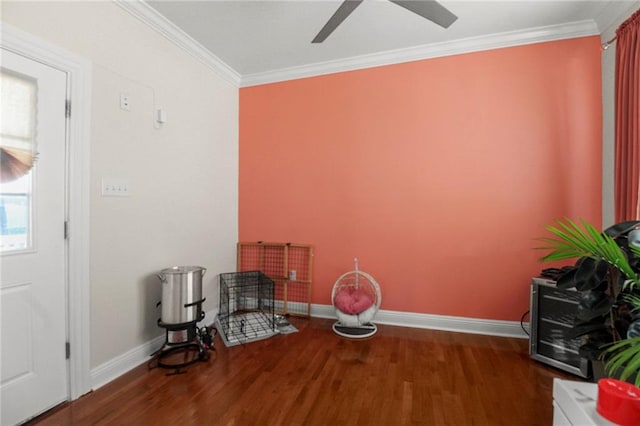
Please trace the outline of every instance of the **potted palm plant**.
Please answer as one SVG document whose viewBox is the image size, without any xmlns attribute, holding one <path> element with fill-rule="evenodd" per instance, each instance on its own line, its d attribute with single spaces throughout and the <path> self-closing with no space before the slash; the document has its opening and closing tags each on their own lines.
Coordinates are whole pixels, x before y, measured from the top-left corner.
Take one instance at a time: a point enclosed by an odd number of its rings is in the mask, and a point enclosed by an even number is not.
<svg viewBox="0 0 640 426">
<path fill-rule="evenodd" d="M 602 354 L 602 357 L 606 359 L 606 371 L 609 376 L 618 378 L 624 381 L 629 381 L 640 387 L 640 357 L 640 320 L 637 320 L 632 323 L 627 332 L 627 337 L 607 347 Z M 636 295 L 626 295 L 626 299 L 633 307 L 632 312 L 636 312 L 640 311 L 640 298 Z"/>
<path fill-rule="evenodd" d="M 546 244 L 540 249 L 551 250 L 543 259 L 548 261 L 577 258 L 575 265 L 558 278 L 557 287 L 562 288 L 575 288 L 580 294 L 580 301 L 573 328 L 567 334 L 568 338 L 582 337 L 583 341 L 580 351 L 580 355 L 593 361 L 604 359 L 607 372 L 610 376 L 619 376 L 625 380 L 631 377 L 634 371 L 640 370 L 640 331 L 640 316 L 636 316 L 640 301 L 640 242 L 636 246 L 631 236 L 639 234 L 640 221 L 624 222 L 613 226 L 602 232 L 586 222 L 577 223 L 566 219 L 546 228 L 554 236 L 540 239 Z M 632 334 L 638 330 L 637 336 Z"/>
</svg>

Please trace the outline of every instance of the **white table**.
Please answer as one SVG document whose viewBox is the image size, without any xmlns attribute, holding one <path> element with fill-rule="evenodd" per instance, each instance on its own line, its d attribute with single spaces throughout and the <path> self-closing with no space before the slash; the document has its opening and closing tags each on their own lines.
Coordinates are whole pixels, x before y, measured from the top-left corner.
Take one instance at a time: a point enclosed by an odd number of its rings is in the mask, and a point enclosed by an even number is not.
<svg viewBox="0 0 640 426">
<path fill-rule="evenodd" d="M 553 426 L 588 426 L 593 425 L 602 426 L 617 425 L 603 418 L 596 410 L 596 403 L 598 391 L 597 384 L 573 381 L 563 380 L 555 378 L 553 384 L 553 403 L 554 407 Z"/>
</svg>

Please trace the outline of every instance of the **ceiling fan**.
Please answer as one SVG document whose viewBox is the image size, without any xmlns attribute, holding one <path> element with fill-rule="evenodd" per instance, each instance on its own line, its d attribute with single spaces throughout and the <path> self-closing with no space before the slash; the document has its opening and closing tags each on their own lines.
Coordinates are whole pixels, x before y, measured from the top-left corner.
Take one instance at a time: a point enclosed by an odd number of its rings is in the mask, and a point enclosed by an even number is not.
<svg viewBox="0 0 640 426">
<path fill-rule="evenodd" d="M 439 25 L 444 28 L 448 28 L 451 24 L 457 20 L 457 16 L 434 0 L 414 0 L 410 1 L 396 0 L 388 0 L 431 21 Z M 345 0 L 331 17 L 312 41 L 312 43 L 321 43 L 361 4 L 363 0 Z"/>
</svg>

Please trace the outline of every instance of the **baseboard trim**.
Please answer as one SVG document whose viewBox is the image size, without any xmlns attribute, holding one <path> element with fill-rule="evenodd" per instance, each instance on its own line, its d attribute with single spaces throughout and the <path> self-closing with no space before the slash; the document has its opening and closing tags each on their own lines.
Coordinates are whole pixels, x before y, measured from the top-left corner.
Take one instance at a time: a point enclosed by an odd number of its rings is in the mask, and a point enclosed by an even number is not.
<svg viewBox="0 0 640 426">
<path fill-rule="evenodd" d="M 528 335 L 524 331 L 518 321 L 493 320 L 419 313 L 404 312 L 385 310 L 379 310 L 375 317 L 374 322 L 380 324 L 418 328 L 487 335 L 507 337 L 522 338 L 527 339 Z M 327 305 L 311 304 L 311 317 L 337 319 L 333 305 Z M 525 327 L 528 329 L 528 323 L 524 323 Z"/>
<path fill-rule="evenodd" d="M 93 390 L 97 389 L 144 363 L 150 360 L 150 355 L 159 349 L 163 344 L 165 340 L 165 335 L 164 333 L 134 348 L 129 351 L 110 360 L 91 370 L 91 386 Z M 199 327 L 213 324 L 219 310 L 215 309 L 205 313 L 205 318 L 198 325 Z"/>
<path fill-rule="evenodd" d="M 374 323 L 414 328 L 418 328 L 487 335 L 521 338 L 528 338 L 518 321 L 493 320 L 429 314 L 381 310 L 376 315 Z M 161 347 L 164 342 L 165 336 L 163 334 L 91 370 L 91 384 L 93 391 L 149 360 L 149 356 Z M 337 319 L 334 307 L 330 305 L 311 304 L 311 317 Z M 198 326 L 213 324 L 218 313 L 217 309 L 206 312 L 205 318 Z M 528 323 L 524 323 L 526 327 L 528 330 Z"/>
<path fill-rule="evenodd" d="M 93 391 L 101 387 L 150 359 L 150 355 L 155 351 L 163 344 L 165 337 L 163 334 L 129 351 L 110 360 L 91 370 L 91 384 Z"/>
</svg>

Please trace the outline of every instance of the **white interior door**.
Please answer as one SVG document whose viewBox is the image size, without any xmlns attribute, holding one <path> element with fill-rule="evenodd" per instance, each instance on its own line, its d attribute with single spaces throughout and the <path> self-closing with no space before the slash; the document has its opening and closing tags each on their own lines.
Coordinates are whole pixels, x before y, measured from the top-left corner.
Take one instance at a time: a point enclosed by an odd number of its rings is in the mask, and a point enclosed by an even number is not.
<svg viewBox="0 0 640 426">
<path fill-rule="evenodd" d="M 0 308 L 1 312 L 0 389 L 1 398 L 0 415 L 2 425 L 10 425 L 22 422 L 68 399 L 68 378 L 66 354 L 66 247 L 64 224 L 66 215 L 65 182 L 66 158 L 66 130 L 65 105 L 67 86 L 66 73 L 2 49 L 1 64 L 2 117 L 0 123 L 2 145 L 27 146 L 31 142 L 35 142 L 38 154 L 33 169 L 21 178 L 0 182 Z M 4 156 L 3 176 L 7 170 Z"/>
</svg>

